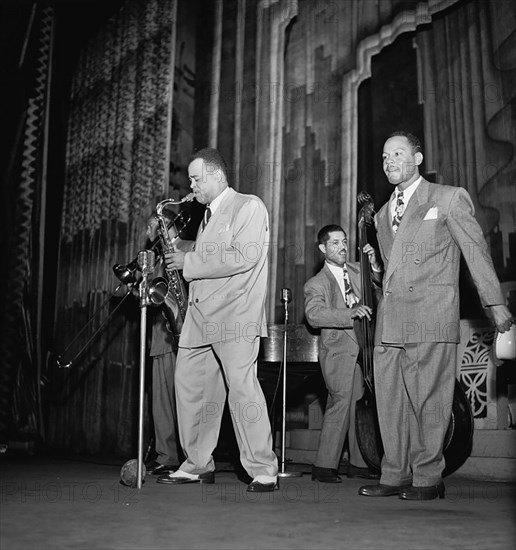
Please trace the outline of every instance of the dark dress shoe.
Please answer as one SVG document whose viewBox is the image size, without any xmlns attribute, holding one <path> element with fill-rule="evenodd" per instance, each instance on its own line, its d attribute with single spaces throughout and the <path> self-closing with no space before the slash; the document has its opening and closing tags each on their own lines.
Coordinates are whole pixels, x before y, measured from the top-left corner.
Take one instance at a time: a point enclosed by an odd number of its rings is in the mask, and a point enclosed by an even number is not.
<svg viewBox="0 0 516 550">
<path fill-rule="evenodd" d="M 169 464 L 168 465 L 164 465 L 157 462 L 154 462 L 146 466 L 146 470 L 147 474 L 152 475 L 159 475 L 171 472 L 177 470 L 178 466 Z"/>
<path fill-rule="evenodd" d="M 157 483 L 166 484 L 181 484 L 196 483 L 213 484 L 215 481 L 215 474 L 213 471 L 200 474 L 195 478 L 177 476 L 173 476 L 174 472 L 167 473 L 159 476 L 157 480 L 156 479 Z"/>
<path fill-rule="evenodd" d="M 336 469 L 313 466 L 312 471 L 312 480 L 316 480 L 320 482 L 327 483 L 341 483 L 342 481 L 341 477 L 338 475 L 338 471 Z"/>
<path fill-rule="evenodd" d="M 371 471 L 369 468 L 357 467 L 350 464 L 347 471 L 347 478 L 358 478 L 369 479 L 373 480 L 376 479 L 380 479 L 380 475 L 376 473 Z"/>
<path fill-rule="evenodd" d="M 440 484 L 433 486 L 412 486 L 407 488 L 399 494 L 399 498 L 405 500 L 432 500 L 438 498 L 442 499 L 445 495 L 445 488 L 444 483 L 441 482 Z"/>
<path fill-rule="evenodd" d="M 385 497 L 399 495 L 404 491 L 412 486 L 409 485 L 393 486 L 380 483 L 376 485 L 369 485 L 363 486 L 359 488 L 358 494 L 363 496 L 380 497 Z"/>
<path fill-rule="evenodd" d="M 254 481 L 249 484 L 247 488 L 247 492 L 271 492 L 280 489 L 277 482 L 266 483 L 262 483 L 258 481 Z"/>
</svg>

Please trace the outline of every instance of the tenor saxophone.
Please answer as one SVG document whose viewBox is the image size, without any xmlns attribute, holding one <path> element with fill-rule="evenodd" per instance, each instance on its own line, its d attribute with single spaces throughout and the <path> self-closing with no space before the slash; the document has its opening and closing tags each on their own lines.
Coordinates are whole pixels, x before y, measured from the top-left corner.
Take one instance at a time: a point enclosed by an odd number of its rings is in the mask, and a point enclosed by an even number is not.
<svg viewBox="0 0 516 550">
<path fill-rule="evenodd" d="M 176 335 L 180 334 L 185 319 L 188 303 L 188 296 L 183 277 L 179 270 L 165 268 L 166 279 L 160 277 L 153 279 L 152 283 L 149 290 L 149 297 L 152 302 L 157 305 L 163 304 L 162 310 L 167 323 L 167 328 Z M 158 223 L 158 233 L 160 240 L 163 254 L 174 251 L 174 244 L 179 236 L 174 225 L 170 229 L 163 213 L 164 207 L 168 205 L 174 205 L 192 201 L 194 197 L 193 192 L 179 201 L 171 199 L 166 199 L 158 203 L 155 210 L 155 217 Z"/>
</svg>

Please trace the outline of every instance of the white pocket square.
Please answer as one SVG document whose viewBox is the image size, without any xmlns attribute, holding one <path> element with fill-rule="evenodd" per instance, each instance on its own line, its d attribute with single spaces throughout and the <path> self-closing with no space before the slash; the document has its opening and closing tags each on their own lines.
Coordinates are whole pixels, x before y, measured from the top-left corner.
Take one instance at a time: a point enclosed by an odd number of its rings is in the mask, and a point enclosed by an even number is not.
<svg viewBox="0 0 516 550">
<path fill-rule="evenodd" d="M 438 208 L 436 207 L 431 207 L 427 212 L 424 218 L 424 220 L 430 220 L 437 219 L 438 215 Z"/>
</svg>

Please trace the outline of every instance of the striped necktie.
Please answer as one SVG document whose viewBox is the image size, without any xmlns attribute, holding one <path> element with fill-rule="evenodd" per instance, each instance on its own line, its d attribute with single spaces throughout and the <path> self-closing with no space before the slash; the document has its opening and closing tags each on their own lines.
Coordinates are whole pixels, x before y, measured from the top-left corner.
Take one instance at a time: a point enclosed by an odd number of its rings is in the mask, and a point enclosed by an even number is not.
<svg viewBox="0 0 516 550">
<path fill-rule="evenodd" d="M 397 232 L 399 226 L 405 209 L 405 204 L 403 200 L 403 191 L 400 191 L 397 198 L 395 209 L 395 213 L 392 220 L 392 227 L 394 232 Z"/>
<path fill-rule="evenodd" d="M 344 265 L 343 270 L 343 275 L 345 295 L 344 297 L 347 307 L 350 308 L 354 306 L 359 301 L 352 289 L 351 285 L 348 271 L 346 265 Z"/>
<path fill-rule="evenodd" d="M 205 231 L 204 230 L 212 214 L 209 206 L 206 207 L 206 208 L 202 222 L 201 231 Z"/>
</svg>

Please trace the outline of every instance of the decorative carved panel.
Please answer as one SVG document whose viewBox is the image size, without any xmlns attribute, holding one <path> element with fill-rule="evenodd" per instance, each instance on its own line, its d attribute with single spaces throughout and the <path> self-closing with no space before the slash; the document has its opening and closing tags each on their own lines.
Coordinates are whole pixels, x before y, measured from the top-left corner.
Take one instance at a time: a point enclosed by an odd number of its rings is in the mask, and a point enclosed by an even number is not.
<svg viewBox="0 0 516 550">
<path fill-rule="evenodd" d="M 496 369 L 492 357 L 492 346 L 494 335 L 494 327 L 486 320 L 461 320 L 461 341 L 459 345 L 457 364 L 459 370 L 458 375 L 461 383 L 464 388 L 473 412 L 475 429 L 497 429 L 503 421 L 503 414 L 506 413 L 497 401 L 496 390 Z"/>
</svg>

